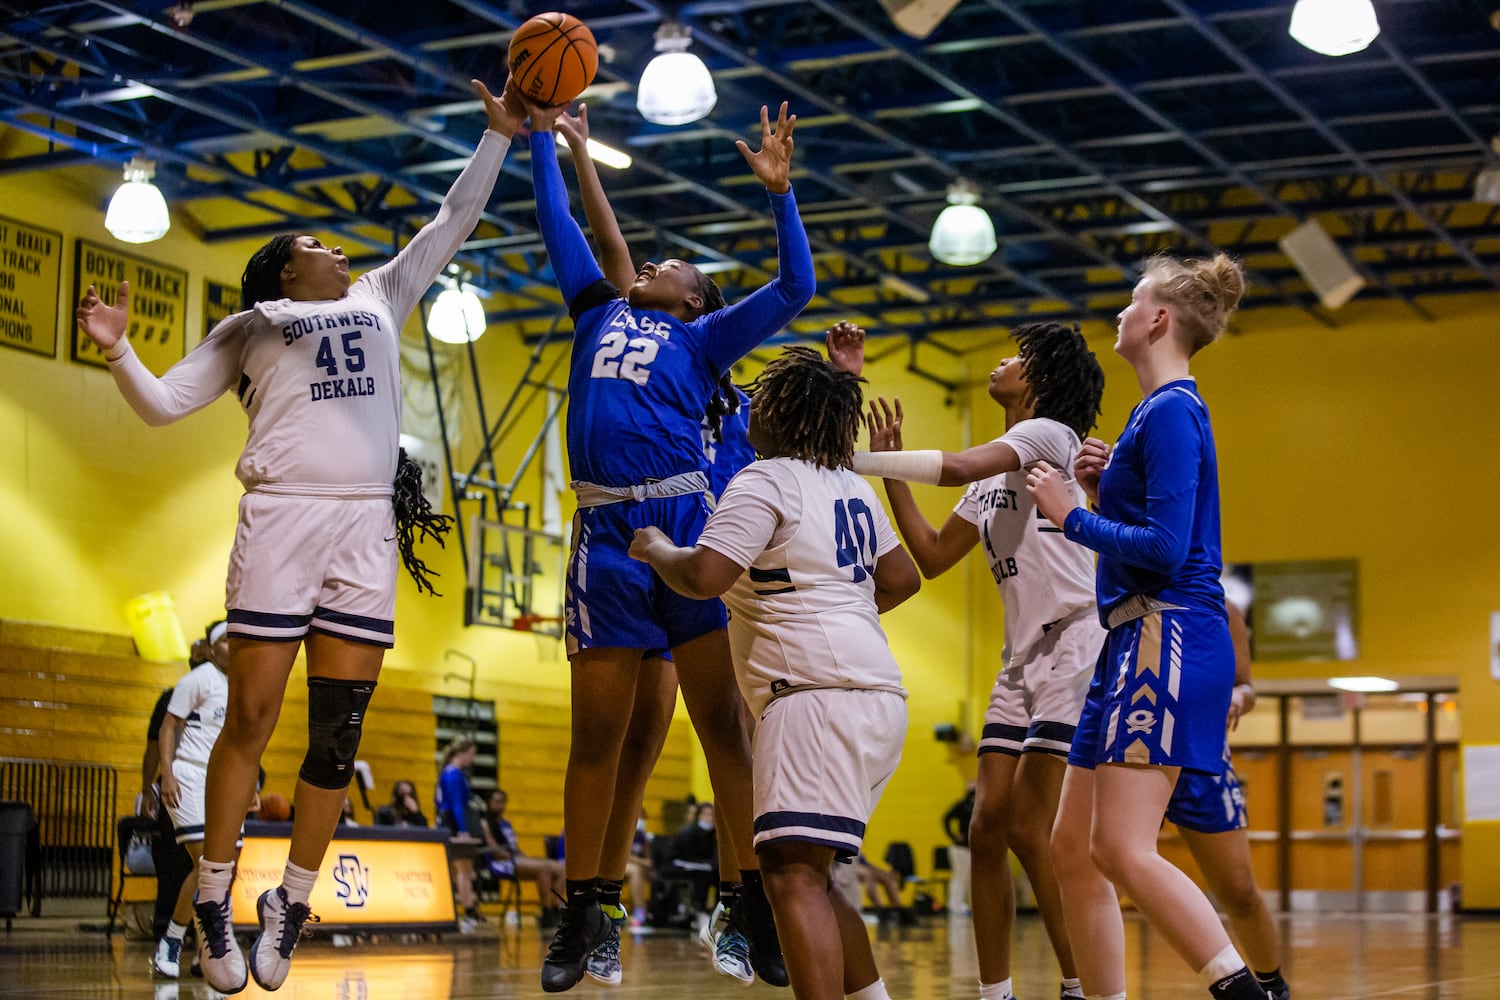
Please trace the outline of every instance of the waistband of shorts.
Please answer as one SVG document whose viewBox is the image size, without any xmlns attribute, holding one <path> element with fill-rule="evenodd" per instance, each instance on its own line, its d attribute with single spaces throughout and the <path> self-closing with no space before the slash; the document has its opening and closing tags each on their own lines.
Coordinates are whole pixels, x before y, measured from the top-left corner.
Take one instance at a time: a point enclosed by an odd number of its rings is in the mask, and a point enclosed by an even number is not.
<svg viewBox="0 0 1500 1000">
<path fill-rule="evenodd" d="M 295 483 L 257 483 L 248 487 L 246 492 L 251 494 L 319 499 L 351 500 L 388 499 L 393 497 L 394 490 L 391 484 L 361 484 L 339 485 Z"/>
<path fill-rule="evenodd" d="M 647 499 L 665 498 L 707 492 L 709 487 L 706 475 L 700 471 L 693 471 L 635 485 L 621 487 L 600 485 L 583 481 L 574 481 L 570 484 L 576 495 L 578 508 L 588 508 L 628 501 L 641 502 Z"/>
<path fill-rule="evenodd" d="M 808 683 L 788 686 L 772 693 L 766 704 L 780 700 L 791 695 L 813 691 L 840 691 L 886 693 L 896 695 L 906 701 L 909 697 L 908 691 L 900 685 L 870 685 L 851 687 L 843 685 Z"/>
<path fill-rule="evenodd" d="M 1171 603 L 1146 595 L 1139 594 L 1128 597 L 1115 606 L 1108 614 L 1106 620 L 1107 629 L 1113 629 L 1152 613 L 1170 610 L 1186 610 L 1184 606 Z"/>
</svg>

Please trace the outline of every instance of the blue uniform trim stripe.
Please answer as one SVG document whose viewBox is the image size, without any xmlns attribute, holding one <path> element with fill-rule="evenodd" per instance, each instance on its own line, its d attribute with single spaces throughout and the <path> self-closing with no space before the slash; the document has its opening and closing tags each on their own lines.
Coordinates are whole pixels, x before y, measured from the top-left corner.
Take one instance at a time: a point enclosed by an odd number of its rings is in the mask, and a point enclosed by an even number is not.
<svg viewBox="0 0 1500 1000">
<path fill-rule="evenodd" d="M 808 827 L 834 833 L 862 838 L 867 824 L 854 819 L 815 813 L 781 811 L 765 813 L 755 818 L 754 830 L 757 834 L 767 830 L 778 829 L 789 827 Z"/>
<path fill-rule="evenodd" d="M 1027 740 L 1042 740 L 1066 745 L 1071 744 L 1077 728 L 1070 724 L 1055 721 L 1037 720 L 1032 723 L 1027 732 Z"/>
<path fill-rule="evenodd" d="M 790 584 L 791 580 L 789 569 L 784 567 L 775 569 L 762 569 L 750 567 L 748 572 L 752 583 L 786 582 Z"/>
<path fill-rule="evenodd" d="M 339 631 L 314 624 L 309 631 L 353 642 L 388 649 L 394 646 L 394 639 L 364 635 L 354 632 Z"/>
<path fill-rule="evenodd" d="M 1009 741 L 1019 744 L 1026 738 L 1028 730 L 1024 727 L 998 723 L 989 723 L 983 726 L 981 739 L 996 739 Z"/>
</svg>

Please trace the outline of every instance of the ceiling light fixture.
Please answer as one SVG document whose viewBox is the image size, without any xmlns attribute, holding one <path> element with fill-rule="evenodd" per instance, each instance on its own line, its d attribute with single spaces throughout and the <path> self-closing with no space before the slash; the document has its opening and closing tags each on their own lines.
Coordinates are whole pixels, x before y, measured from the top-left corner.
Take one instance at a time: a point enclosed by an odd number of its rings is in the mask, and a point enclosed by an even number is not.
<svg viewBox="0 0 1500 1000">
<path fill-rule="evenodd" d="M 1389 692 L 1398 690 L 1400 686 L 1396 681 L 1376 676 L 1345 676 L 1327 679 L 1328 686 L 1341 690 L 1359 692 Z"/>
<path fill-rule="evenodd" d="M 1379 35 L 1380 29 L 1374 8 L 1370 0 L 1298 0 L 1293 9 L 1289 29 L 1290 35 L 1302 45 L 1320 54 L 1337 57 L 1363 50 Z"/>
<path fill-rule="evenodd" d="M 170 218 L 166 201 L 158 188 L 151 182 L 155 169 L 155 162 L 140 157 L 133 157 L 124 168 L 125 183 L 118 188 L 110 200 L 105 217 L 105 228 L 118 240 L 129 243 L 147 243 L 161 238 L 170 228 Z"/>
<path fill-rule="evenodd" d="M 637 108 L 642 117 L 655 124 L 674 126 L 686 124 L 701 119 L 713 109 L 718 99 L 710 72 L 701 59 L 687 50 L 691 43 L 690 35 L 687 29 L 675 21 L 664 21 L 655 34 L 655 48 L 658 54 L 652 59 L 643 72 L 638 85 Z"/>
<path fill-rule="evenodd" d="M 462 344 L 477 341 L 485 332 L 487 321 L 483 304 L 470 285 L 447 277 L 439 277 L 438 282 L 445 287 L 430 307 L 427 318 L 427 332 L 435 339 L 445 343 Z"/>
<path fill-rule="evenodd" d="M 998 249 L 993 221 L 979 204 L 979 192 L 971 182 L 960 179 L 949 186 L 947 198 L 949 203 L 934 223 L 929 242 L 930 253 L 937 261 L 956 266 L 974 266 L 986 260 Z"/>
</svg>

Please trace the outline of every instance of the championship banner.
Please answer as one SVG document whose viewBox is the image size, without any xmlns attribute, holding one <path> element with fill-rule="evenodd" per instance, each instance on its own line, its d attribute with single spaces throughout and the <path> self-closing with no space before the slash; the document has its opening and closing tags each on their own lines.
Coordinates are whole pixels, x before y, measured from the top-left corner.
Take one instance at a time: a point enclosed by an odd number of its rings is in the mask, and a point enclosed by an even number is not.
<svg viewBox="0 0 1500 1000">
<path fill-rule="evenodd" d="M 206 337 L 220 322 L 229 316 L 241 311 L 241 293 L 239 287 L 205 279 L 204 286 L 203 308 L 204 316 L 202 335 Z"/>
<path fill-rule="evenodd" d="M 0 344 L 51 357 L 56 357 L 58 321 L 57 299 L 60 289 L 62 238 L 59 233 L 0 216 Z"/>
<path fill-rule="evenodd" d="M 81 301 L 89 285 L 93 285 L 104 302 L 114 304 L 121 281 L 129 281 L 130 314 L 126 333 L 135 352 L 151 372 L 159 376 L 184 356 L 187 306 L 187 274 L 185 270 L 161 264 L 118 251 L 80 238 L 77 242 L 74 301 Z M 107 368 L 102 352 L 74 323 L 71 355 L 74 361 Z"/>
<path fill-rule="evenodd" d="M 387 828 L 340 828 L 329 846 L 310 900 L 311 910 L 320 917 L 320 929 L 373 928 L 453 929 L 456 918 L 444 832 Z M 290 844 L 288 835 L 258 836 L 247 826 L 232 891 L 235 923 L 254 926 L 258 922 L 256 904 L 262 892 L 280 885 Z M 273 828 L 289 830 L 289 825 L 276 824 Z"/>
</svg>

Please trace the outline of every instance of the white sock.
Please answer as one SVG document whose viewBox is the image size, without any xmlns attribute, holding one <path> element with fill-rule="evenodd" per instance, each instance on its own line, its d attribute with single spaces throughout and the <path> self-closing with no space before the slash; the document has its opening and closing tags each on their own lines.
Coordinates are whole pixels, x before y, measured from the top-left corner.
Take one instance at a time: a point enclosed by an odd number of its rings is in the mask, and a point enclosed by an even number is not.
<svg viewBox="0 0 1500 1000">
<path fill-rule="evenodd" d="M 991 984 L 980 983 L 980 1000 L 1012 1000 L 1012 978 L 1009 977 L 1002 982 Z"/>
<path fill-rule="evenodd" d="M 165 937 L 181 942 L 185 936 L 186 930 L 186 925 L 180 924 L 171 920 L 165 933 Z"/>
<path fill-rule="evenodd" d="M 202 856 L 199 861 L 199 876 L 197 894 L 200 901 L 222 902 L 229 894 L 235 866 L 235 862 L 213 862 Z"/>
<path fill-rule="evenodd" d="M 1063 978 L 1061 981 L 1061 995 L 1072 1000 L 1072 998 L 1083 998 L 1080 978 Z"/>
<path fill-rule="evenodd" d="M 1086 1000 L 1126 1000 L 1126 993 L 1122 991 L 1117 993 L 1109 994 L 1091 994 L 1087 995 Z"/>
<path fill-rule="evenodd" d="M 1208 962 L 1198 973 L 1201 982 L 1207 988 L 1247 966 L 1231 943 Z"/>
<path fill-rule="evenodd" d="M 318 872 L 314 870 L 307 870 L 288 861 L 285 867 L 281 885 L 289 903 L 307 903 L 317 878 Z"/>
<path fill-rule="evenodd" d="M 877 978 L 873 983 L 849 995 L 849 1000 L 891 1000 L 882 978 Z"/>
</svg>

